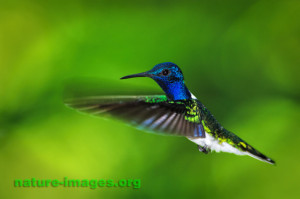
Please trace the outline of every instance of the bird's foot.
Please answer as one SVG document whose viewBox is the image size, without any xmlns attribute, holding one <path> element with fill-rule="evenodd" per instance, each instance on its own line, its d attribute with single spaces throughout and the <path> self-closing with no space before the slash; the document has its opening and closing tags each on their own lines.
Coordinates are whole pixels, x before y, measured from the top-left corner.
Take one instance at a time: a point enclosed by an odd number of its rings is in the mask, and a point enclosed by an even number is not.
<svg viewBox="0 0 300 199">
<path fill-rule="evenodd" d="M 198 147 L 199 151 L 204 153 L 207 154 L 211 151 L 206 145 L 204 146 L 202 146 L 198 145 Z"/>
</svg>

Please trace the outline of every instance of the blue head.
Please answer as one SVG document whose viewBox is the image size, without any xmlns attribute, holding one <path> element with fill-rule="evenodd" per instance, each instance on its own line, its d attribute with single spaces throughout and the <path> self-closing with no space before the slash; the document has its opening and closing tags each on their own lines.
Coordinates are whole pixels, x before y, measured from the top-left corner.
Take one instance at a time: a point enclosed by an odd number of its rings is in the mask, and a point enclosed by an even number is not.
<svg viewBox="0 0 300 199">
<path fill-rule="evenodd" d="M 184 83 L 184 78 L 182 72 L 179 67 L 175 64 L 170 62 L 166 62 L 164 63 L 160 63 L 155 66 L 149 71 L 123 77 L 120 79 L 124 79 L 136 77 L 149 77 L 156 81 L 159 85 L 164 91 L 169 99 L 172 100 L 178 100 L 189 99 L 191 98 L 191 94 L 187 88 Z"/>
</svg>

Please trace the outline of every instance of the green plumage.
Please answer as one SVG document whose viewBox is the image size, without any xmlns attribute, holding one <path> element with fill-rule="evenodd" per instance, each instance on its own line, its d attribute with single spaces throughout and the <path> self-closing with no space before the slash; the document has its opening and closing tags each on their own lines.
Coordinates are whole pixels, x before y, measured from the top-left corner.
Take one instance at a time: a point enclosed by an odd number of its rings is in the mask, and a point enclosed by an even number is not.
<svg viewBox="0 0 300 199">
<path fill-rule="evenodd" d="M 203 104 L 196 99 L 190 99 L 174 101 L 169 99 L 164 95 L 156 95 L 152 96 L 108 96 L 81 98 L 67 101 L 66 104 L 81 111 L 97 115 L 106 114 L 113 116 L 126 121 L 139 128 L 146 130 L 150 132 L 168 134 L 172 135 L 185 136 L 189 138 L 197 138 L 197 137 L 205 139 L 205 135 L 208 134 L 218 141 L 219 145 L 225 142 L 241 151 L 250 153 L 270 163 L 274 163 L 274 161 L 268 158 L 231 132 L 222 127 L 220 124 Z"/>
<path fill-rule="evenodd" d="M 153 98 L 149 97 L 145 102 L 151 103 L 155 103 L 166 102 L 172 104 L 180 105 L 184 105 L 186 110 L 186 114 L 184 118 L 186 120 L 193 123 L 202 124 L 205 132 L 209 134 L 219 141 L 219 143 L 225 142 L 236 148 L 241 151 L 248 152 L 265 160 L 269 162 L 274 163 L 274 161 L 262 154 L 236 135 L 229 131 L 224 128 L 220 124 L 213 116 L 209 111 L 201 102 L 196 99 L 191 99 L 175 101 L 169 100 L 164 96 Z"/>
<path fill-rule="evenodd" d="M 251 146 L 234 134 L 222 127 L 205 106 L 196 99 L 187 88 L 184 82 L 184 78 L 181 70 L 176 64 L 169 62 L 165 62 L 155 66 L 149 71 L 126 76 L 120 79 L 125 79 L 137 77 L 148 77 L 153 79 L 162 89 L 166 95 L 140 96 L 110 96 L 94 97 L 71 100 L 67 102 L 68 105 L 81 111 L 87 112 L 96 115 L 104 113 L 115 117 L 125 121 L 140 129 L 150 132 L 182 136 L 186 137 L 198 145 L 199 150 L 205 153 L 212 151 L 220 152 L 220 151 L 232 153 L 239 155 L 249 155 L 253 157 L 270 163 L 274 163 L 274 161 L 260 153 Z"/>
</svg>

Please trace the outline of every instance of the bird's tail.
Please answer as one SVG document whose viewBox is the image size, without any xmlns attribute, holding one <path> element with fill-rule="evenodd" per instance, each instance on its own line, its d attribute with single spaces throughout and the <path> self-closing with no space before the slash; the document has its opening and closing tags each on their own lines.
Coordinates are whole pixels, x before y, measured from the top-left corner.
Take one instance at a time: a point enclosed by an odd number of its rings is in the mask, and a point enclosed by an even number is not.
<svg viewBox="0 0 300 199">
<path fill-rule="evenodd" d="M 229 139 L 232 141 L 231 144 L 233 146 L 246 153 L 244 154 L 247 155 L 248 155 L 256 159 L 269 163 L 274 165 L 275 163 L 275 161 L 261 153 L 250 145 L 240 138 L 231 132 L 225 129 L 224 129 Z"/>
<path fill-rule="evenodd" d="M 261 153 L 254 148 L 248 144 L 244 142 L 246 147 L 245 146 L 244 150 L 247 154 L 248 155 L 259 160 L 269 163 L 274 165 L 275 163 L 275 161 Z"/>
</svg>

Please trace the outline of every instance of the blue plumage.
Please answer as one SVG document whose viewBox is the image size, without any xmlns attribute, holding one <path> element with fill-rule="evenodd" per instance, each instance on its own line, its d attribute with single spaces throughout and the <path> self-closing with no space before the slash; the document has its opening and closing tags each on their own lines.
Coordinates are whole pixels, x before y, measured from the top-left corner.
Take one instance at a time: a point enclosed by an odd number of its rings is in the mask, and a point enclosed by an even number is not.
<svg viewBox="0 0 300 199">
<path fill-rule="evenodd" d="M 151 70 L 146 72 L 133 75 L 126 76 L 121 79 L 125 79 L 135 77 L 150 77 L 157 82 L 162 89 L 163 89 L 167 96 L 169 100 L 180 100 L 191 99 L 191 94 L 185 85 L 184 80 L 184 78 L 182 72 L 179 67 L 175 64 L 170 62 L 164 62 L 166 63 L 161 63 L 154 66 Z"/>
</svg>

